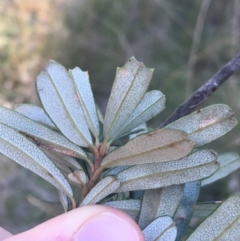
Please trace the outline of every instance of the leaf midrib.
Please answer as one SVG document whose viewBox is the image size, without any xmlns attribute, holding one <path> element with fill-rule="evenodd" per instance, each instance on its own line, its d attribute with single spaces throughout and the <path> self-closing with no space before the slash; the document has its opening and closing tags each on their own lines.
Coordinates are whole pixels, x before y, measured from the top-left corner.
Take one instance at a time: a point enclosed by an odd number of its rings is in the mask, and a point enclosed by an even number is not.
<svg viewBox="0 0 240 241">
<path fill-rule="evenodd" d="M 52 85 L 56 93 L 59 98 L 61 104 L 66 113 L 68 113 L 67 118 L 71 122 L 73 127 L 76 127 L 74 128 L 86 143 L 91 146 L 93 144 L 89 143 L 89 142 L 82 133 L 75 122 L 75 121 L 72 117 L 72 116 L 69 112 L 62 97 L 61 96 L 58 89 L 53 80 L 53 79 L 49 73 L 50 72 L 46 72 L 48 76 L 51 81 Z M 55 121 L 56 127 L 57 125 Z M 52 121 L 54 122 L 53 119 Z"/>
<path fill-rule="evenodd" d="M 218 124 L 220 124 L 220 123 L 225 121 L 231 118 L 232 117 L 234 117 L 234 115 L 235 114 L 231 113 L 232 114 L 224 118 L 219 119 L 218 121 L 212 123 L 201 128 L 197 128 L 197 129 L 191 132 L 187 132 L 189 136 L 194 134 L 198 132 L 204 131 L 206 129 Z"/>
<path fill-rule="evenodd" d="M 140 180 L 144 178 L 154 178 L 159 176 L 159 174 L 167 175 L 169 173 L 174 173 L 183 171 L 190 170 L 197 168 L 201 168 L 201 167 L 214 164 L 214 162 L 217 160 L 215 159 L 211 161 L 207 163 L 206 163 L 185 168 L 181 168 L 173 170 L 168 171 L 164 171 L 151 174 L 150 174 L 143 176 L 137 177 L 124 181 L 121 182 L 121 184 L 125 184 L 123 185 L 133 182 L 137 182 L 135 181 Z"/>
<path fill-rule="evenodd" d="M 46 174 L 44 175 L 46 175 L 50 178 L 57 182 L 65 191 L 68 195 L 70 195 L 69 191 L 63 186 L 61 182 L 59 182 L 57 178 L 55 178 L 54 174 L 46 169 L 46 167 L 42 166 L 37 159 L 33 159 L 35 158 L 29 155 L 29 154 L 13 143 L 12 143 L 8 140 L 5 138 L 2 137 L 0 138 L 15 149 L 17 149 L 22 155 L 27 157 L 27 159 L 30 159 L 32 163 L 32 165 L 37 164 L 38 168 L 43 170 L 42 171 Z M 47 175 L 48 172 L 49 174 L 50 172 L 51 176 Z M 21 165 L 20 162 L 19 164 Z M 55 165 L 54 163 L 53 165 Z"/>
<path fill-rule="evenodd" d="M 118 117 L 123 105 L 124 102 L 125 104 L 125 101 L 132 88 L 132 87 L 135 82 L 137 78 L 137 76 L 139 72 L 142 67 L 140 64 L 134 76 L 133 80 L 132 80 L 130 85 L 122 101 L 121 102 L 119 107 L 112 120 L 111 124 L 110 124 L 107 132 L 105 138 L 109 139 L 108 138 L 110 132 L 111 133 L 113 127 L 116 119 Z"/>
<path fill-rule="evenodd" d="M 160 102 L 163 97 L 162 95 L 160 98 L 159 98 L 150 105 L 149 104 L 148 108 L 145 108 L 144 111 L 140 112 L 139 113 L 139 114 L 134 117 L 130 122 L 128 122 L 113 135 L 115 136 L 119 136 L 127 132 L 128 131 L 125 131 L 123 130 L 128 127 L 126 126 L 130 126 L 135 120 L 139 118 L 139 116 L 143 115 L 150 109 L 155 105 L 159 103 L 157 102 Z M 134 109 L 136 110 L 136 109 L 138 106 Z M 129 118 L 131 116 L 130 114 Z M 124 133 L 122 133 L 123 131 L 124 131 Z M 159 112 L 161 111 L 160 109 Z"/>
<path fill-rule="evenodd" d="M 96 200 L 100 195 L 101 197 L 102 191 L 103 189 L 106 190 L 110 187 L 114 185 L 117 180 L 118 179 L 112 179 L 111 182 L 110 181 L 107 185 L 103 186 L 105 187 L 101 189 L 101 191 L 100 191 L 86 204 L 84 205 L 90 204 L 94 204 L 91 202 L 96 202 L 93 200 Z M 116 190 L 118 188 L 117 186 Z M 120 185 L 120 182 L 119 183 Z"/>
<path fill-rule="evenodd" d="M 240 214 L 238 214 L 236 218 L 230 223 L 232 224 L 227 225 L 226 228 L 225 228 L 212 240 L 215 241 L 219 240 L 219 239 L 223 234 L 227 233 L 228 229 L 229 231 L 233 225 L 238 221 L 239 221 L 240 217 Z"/>
<path fill-rule="evenodd" d="M 190 144 L 192 143 L 191 140 L 189 140 L 185 138 L 186 139 L 182 139 L 174 142 L 169 143 L 159 147 L 153 148 L 143 152 L 137 152 L 137 153 L 126 156 L 123 156 L 121 157 L 105 163 L 101 166 L 107 166 L 111 164 L 112 163 L 118 163 L 125 159 L 134 158 L 138 156 L 140 156 L 144 154 L 149 154 L 147 153 L 153 152 L 158 150 L 162 150 L 169 147 L 169 146 L 174 145 L 175 145 L 182 142 L 186 142 Z M 194 147 L 194 145 L 191 146 Z"/>
<path fill-rule="evenodd" d="M 87 118 L 85 117 L 87 122 L 88 122 L 89 120 L 91 128 L 90 126 L 89 128 L 93 133 L 95 136 L 96 137 L 98 136 L 98 132 L 96 128 L 92 118 L 85 103 L 84 99 L 83 99 L 78 87 L 77 88 L 77 84 L 76 84 L 74 76 L 73 77 L 72 72 L 69 72 L 71 80 L 72 80 L 75 87 L 76 92 L 80 102 L 83 106 L 83 111 L 84 115 L 88 116 L 87 117 Z"/>
</svg>

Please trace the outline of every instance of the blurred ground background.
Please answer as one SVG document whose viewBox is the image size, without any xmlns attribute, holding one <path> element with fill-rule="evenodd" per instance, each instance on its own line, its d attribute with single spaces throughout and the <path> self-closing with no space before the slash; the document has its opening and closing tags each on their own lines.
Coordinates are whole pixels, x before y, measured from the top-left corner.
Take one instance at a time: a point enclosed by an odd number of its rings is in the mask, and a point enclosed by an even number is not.
<svg viewBox="0 0 240 241">
<path fill-rule="evenodd" d="M 121 66 L 133 55 L 147 66 L 156 69 L 149 89 L 159 89 L 166 95 L 167 101 L 165 110 L 149 124 L 156 128 L 172 111 L 228 61 L 240 51 L 240 2 L 236 0 L 204 0 L 200 1 L 182 0 L 153 0 L 149 1 L 141 0 L 123 1 L 99 0 L 43 0 L 39 1 L 29 0 L 1 0 L 0 5 L 0 105 L 10 107 L 22 102 L 39 104 L 35 89 L 35 77 L 46 64 L 49 59 L 54 59 L 69 68 L 77 66 L 89 71 L 90 77 L 96 100 L 103 111 L 106 105 L 117 66 Z M 36 225 L 52 217 L 43 213 L 29 204 L 26 199 L 28 194 L 47 200 L 57 200 L 57 194 L 54 188 L 41 179 L 6 158 L 0 157 L 0 225 L 14 233 L 18 233 Z M 240 71 L 230 79 L 202 105 L 202 107 L 216 103 L 225 103 L 231 106 L 235 113 L 238 120 L 240 120 Z M 203 189 L 200 194 L 200 200 L 221 200 L 236 192 L 240 191 L 240 179 L 239 170 L 227 178 Z M 205 147 L 214 149 L 221 153 L 225 151 L 239 151 L 240 141 L 240 127 L 238 127 L 224 137 Z"/>
</svg>

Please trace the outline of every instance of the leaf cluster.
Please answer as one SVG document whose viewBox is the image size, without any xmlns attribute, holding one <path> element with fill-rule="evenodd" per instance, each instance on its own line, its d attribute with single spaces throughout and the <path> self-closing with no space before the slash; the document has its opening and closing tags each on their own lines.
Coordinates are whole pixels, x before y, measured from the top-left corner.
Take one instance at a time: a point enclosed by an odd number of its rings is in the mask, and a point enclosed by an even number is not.
<svg viewBox="0 0 240 241">
<path fill-rule="evenodd" d="M 214 238 L 233 234 L 236 241 L 238 236 L 236 218 L 239 222 L 239 208 L 236 204 L 240 199 L 238 195 L 232 197 L 225 202 L 191 234 L 191 230 L 187 233 L 190 219 L 194 215 L 202 219 L 207 217 L 218 207 L 220 203 L 202 204 L 196 204 L 200 186 L 209 184 L 225 176 L 240 167 L 239 156 L 235 153 L 227 153 L 218 157 L 217 153 L 211 150 L 199 149 L 199 147 L 216 139 L 230 131 L 237 123 L 231 108 L 223 104 L 212 105 L 181 118 L 161 129 L 150 130 L 145 123 L 161 112 L 165 107 L 165 96 L 158 90 L 147 91 L 154 70 L 148 69 L 132 56 L 122 68 L 118 68 L 104 117 L 95 103 L 89 80 L 88 74 L 77 67 L 68 71 L 61 65 L 54 61 L 50 61 L 46 67 L 37 77 L 36 86 L 42 107 L 26 104 L 20 104 L 13 110 L 0 107 L 0 152 L 4 155 L 40 176 L 56 187 L 59 193 L 59 203 L 50 203 L 30 196 L 29 201 L 45 211 L 56 214 L 86 205 L 99 203 L 120 209 L 127 213 L 138 223 L 144 234 L 147 241 L 154 240 L 180 240 L 184 234 L 190 236 L 187 240 L 200 240 L 203 233 Z M 229 215 L 229 222 L 220 222 L 216 226 L 210 225 L 220 218 L 226 209 L 231 210 L 225 215 Z M 73 192 L 72 185 L 75 185 L 80 198 Z M 222 228 L 227 231 L 222 233 Z"/>
</svg>

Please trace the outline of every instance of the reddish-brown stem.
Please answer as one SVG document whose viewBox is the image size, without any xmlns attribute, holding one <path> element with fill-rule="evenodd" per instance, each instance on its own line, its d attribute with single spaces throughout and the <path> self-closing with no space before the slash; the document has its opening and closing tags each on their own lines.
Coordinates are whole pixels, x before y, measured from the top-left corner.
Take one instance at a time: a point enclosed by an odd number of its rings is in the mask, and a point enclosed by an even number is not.
<svg viewBox="0 0 240 241">
<path fill-rule="evenodd" d="M 107 144 L 103 143 L 93 149 L 94 159 L 94 168 L 92 172 L 91 171 L 90 179 L 88 184 L 84 186 L 82 196 L 82 201 L 93 187 L 94 187 L 97 182 L 102 171 L 102 168 L 100 168 L 102 160 L 105 155 L 107 148 Z"/>
<path fill-rule="evenodd" d="M 75 171 L 72 173 L 73 175 L 81 185 L 83 188 L 85 186 L 85 182 L 84 184 L 83 182 L 76 172 Z"/>
</svg>

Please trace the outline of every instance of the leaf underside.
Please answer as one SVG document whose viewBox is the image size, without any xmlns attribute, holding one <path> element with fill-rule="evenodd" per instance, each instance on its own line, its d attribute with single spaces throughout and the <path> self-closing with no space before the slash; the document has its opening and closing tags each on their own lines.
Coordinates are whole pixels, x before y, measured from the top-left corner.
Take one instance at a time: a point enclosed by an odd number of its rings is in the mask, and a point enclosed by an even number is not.
<svg viewBox="0 0 240 241">
<path fill-rule="evenodd" d="M 78 146 L 74 144 L 62 135 L 57 132 L 42 125 L 22 115 L 15 111 L 2 107 L 0 107 L 0 123 L 2 123 L 27 135 L 28 136 L 33 138 L 33 141 L 37 141 L 37 144 L 42 144 L 45 148 L 53 150 L 57 152 L 63 153 L 67 155 L 77 156 L 85 160 L 87 159 L 85 152 Z"/>
<path fill-rule="evenodd" d="M 146 227 L 143 231 L 144 236 L 146 241 L 175 241 L 176 235 L 177 235 L 177 231 L 174 223 L 171 218 L 172 217 L 160 217 L 156 219 Z"/>
<path fill-rule="evenodd" d="M 69 184 L 65 178 L 59 170 L 54 164 L 36 145 L 31 142 L 26 138 L 14 130 L 0 123 L 0 152 L 7 157 L 13 160 L 19 164 L 40 176 L 70 197 L 73 195 L 71 188 Z"/>
<path fill-rule="evenodd" d="M 41 200 L 36 198 L 32 196 L 28 196 L 27 199 L 32 205 L 38 208 L 44 212 L 55 216 L 58 215 L 62 214 L 64 211 L 64 210 L 60 202 L 50 202 Z"/>
<path fill-rule="evenodd" d="M 115 177 L 111 176 L 107 176 L 98 182 L 90 191 L 84 199 L 81 204 L 81 206 L 93 204 L 95 204 L 107 196 L 115 191 L 120 185 L 120 184 L 119 180 Z"/>
<path fill-rule="evenodd" d="M 29 118 L 34 121 L 38 122 L 54 129 L 58 129 L 57 128 L 53 122 L 51 120 L 46 113 L 43 108 L 30 104 L 20 104 L 16 106 L 15 106 L 14 110 L 23 115 Z"/>
<path fill-rule="evenodd" d="M 92 139 L 84 116 L 83 111 L 81 106 L 74 86 L 73 81 L 68 72 L 64 67 L 54 61 L 50 61 L 46 67 L 45 71 L 42 71 L 37 77 L 37 90 L 42 104 L 45 110 L 51 119 L 61 132 L 70 140 L 74 143 L 80 146 L 87 147 L 92 145 Z M 54 101 L 54 105 L 52 104 Z"/>
<path fill-rule="evenodd" d="M 103 168 L 110 167 L 126 165 L 136 165 L 150 163 L 167 162 L 165 161 L 175 160 L 183 157 L 190 153 L 194 146 L 192 142 L 188 138 L 186 134 L 182 132 L 177 130 L 165 129 L 161 129 L 138 137 L 128 142 L 125 146 L 124 146 L 112 152 L 105 157 L 102 162 L 101 165 Z"/>
<path fill-rule="evenodd" d="M 215 104 L 199 110 L 187 116 L 183 117 L 176 121 L 166 126 L 165 128 L 171 128 L 181 130 L 186 132 L 191 140 L 194 141 L 196 147 L 203 145 L 212 141 L 224 135 L 231 130 L 236 126 L 237 122 L 234 116 L 234 113 L 229 106 L 222 104 Z"/>
<path fill-rule="evenodd" d="M 155 219 L 161 216 L 168 216 L 173 217 L 183 193 L 183 185 L 174 185 L 172 186 L 155 189 L 150 189 L 145 191 L 143 197 L 142 202 L 138 224 L 141 229 L 143 229 L 151 222 Z"/>
<path fill-rule="evenodd" d="M 107 107 L 103 125 L 104 125 L 103 133 L 106 140 L 113 140 L 112 138 L 116 132 L 120 129 L 130 115 L 134 110 L 143 97 L 147 89 L 151 79 L 153 71 L 146 68 L 143 64 L 139 62 L 133 57 L 121 68 L 117 68 L 116 76 L 112 88 L 110 96 Z"/>
<path fill-rule="evenodd" d="M 117 192 L 121 192 L 137 190 L 143 190 L 157 188 L 194 181 L 199 180 L 211 175 L 219 169 L 219 165 L 217 161 L 217 156 L 215 152 L 208 150 L 203 150 L 194 153 L 184 158 L 175 161 L 171 161 L 162 163 L 156 163 L 141 165 L 137 165 L 130 168 L 122 172 L 117 175 L 118 179 L 121 181 L 121 185 Z"/>
<path fill-rule="evenodd" d="M 208 240 L 212 241 L 217 240 L 224 240 L 233 241 L 240 240 L 240 234 L 239 230 L 240 222 L 240 195 L 234 195 L 221 204 L 219 208 L 203 222 L 187 240 L 188 241 Z"/>
<path fill-rule="evenodd" d="M 136 221 L 137 221 L 139 214 L 139 213 L 141 206 L 141 202 L 142 201 L 133 199 L 129 199 L 127 200 L 112 201 L 104 203 L 103 203 L 104 205 L 116 208 L 126 213 Z"/>
<path fill-rule="evenodd" d="M 185 233 L 189 223 L 192 216 L 194 204 L 196 203 L 199 194 L 200 188 L 200 181 L 196 181 L 194 182 L 189 182 L 184 185 L 183 195 L 178 207 L 174 216 L 174 220 L 176 224 L 177 230 L 177 236 L 176 241 L 180 241 L 184 233 Z"/>
<path fill-rule="evenodd" d="M 165 107 L 165 97 L 160 91 L 154 90 L 153 91 L 147 92 L 136 108 L 131 114 L 120 129 L 114 133 L 113 137 L 111 138 L 114 140 L 122 136 L 127 133 L 128 133 L 135 128 L 151 119 L 161 112 Z"/>
<path fill-rule="evenodd" d="M 204 186 L 214 182 L 225 177 L 234 171 L 240 168 L 240 159 L 238 154 L 236 153 L 226 153 L 219 156 L 218 160 L 220 164 L 220 169 L 211 176 L 207 178 L 202 180 L 201 185 Z"/>
<path fill-rule="evenodd" d="M 83 72 L 80 68 L 77 67 L 69 71 L 69 73 L 73 80 L 78 96 L 86 121 L 87 124 L 89 128 L 95 137 L 96 139 L 99 135 L 99 133 L 100 129 L 99 124 L 96 107 L 94 99 L 89 80 L 89 77 L 87 72 Z"/>
</svg>

